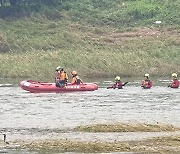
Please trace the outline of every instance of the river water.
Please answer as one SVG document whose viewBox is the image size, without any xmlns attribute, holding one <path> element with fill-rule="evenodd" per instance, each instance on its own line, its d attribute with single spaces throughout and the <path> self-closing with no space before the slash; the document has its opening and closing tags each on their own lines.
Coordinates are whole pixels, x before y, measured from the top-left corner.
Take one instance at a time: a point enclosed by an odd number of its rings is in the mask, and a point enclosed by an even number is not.
<svg viewBox="0 0 180 154">
<path fill-rule="evenodd" d="M 167 84 L 171 81 L 164 79 L 165 80 L 155 79 L 155 86 L 150 89 L 143 90 L 139 85 L 140 80 L 136 79 L 128 79 L 130 82 L 122 89 L 107 89 L 105 88 L 113 83 L 111 79 L 95 79 L 91 82 L 97 82 L 100 87 L 97 91 L 89 92 L 56 93 L 35 94 L 24 91 L 18 86 L 18 82 L 12 83 L 8 80 L 4 81 L 4 79 L 0 85 L 0 129 L 1 135 L 5 133 L 9 141 L 12 141 L 20 139 L 25 140 L 41 139 L 50 137 L 57 136 L 57 133 L 67 133 L 68 130 L 77 126 L 90 124 L 103 123 L 128 122 L 149 123 L 156 124 L 154 123 L 172 124 L 176 126 L 180 126 L 180 89 L 173 89 L 167 88 Z M 0 139 L 3 140 L 3 135 Z"/>
</svg>

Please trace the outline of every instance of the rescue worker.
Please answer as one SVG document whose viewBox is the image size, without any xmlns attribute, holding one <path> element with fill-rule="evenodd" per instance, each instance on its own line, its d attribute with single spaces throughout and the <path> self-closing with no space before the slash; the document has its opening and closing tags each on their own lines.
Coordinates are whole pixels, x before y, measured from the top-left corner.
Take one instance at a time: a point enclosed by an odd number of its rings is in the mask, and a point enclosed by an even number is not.
<svg viewBox="0 0 180 154">
<path fill-rule="evenodd" d="M 80 76 L 78 76 L 76 71 L 72 71 L 71 73 L 73 78 L 72 77 L 72 81 L 71 84 L 76 85 L 78 85 L 82 83 L 83 85 L 83 81 L 78 77 Z"/>
<path fill-rule="evenodd" d="M 149 79 L 149 74 L 145 74 L 144 77 L 146 78 L 142 81 L 141 86 L 142 88 L 146 89 L 150 89 L 152 86 L 153 85 L 152 80 Z"/>
<path fill-rule="evenodd" d="M 172 76 L 173 80 L 172 83 L 167 87 L 174 88 L 178 88 L 179 86 L 179 82 L 177 78 L 178 77 L 177 73 L 173 73 Z"/>
<path fill-rule="evenodd" d="M 122 89 L 123 89 L 123 85 L 124 87 L 128 82 L 123 83 L 121 80 L 120 76 L 116 76 L 115 78 L 115 82 L 111 87 L 107 87 L 107 89 L 112 89 L 110 88 L 117 89 L 115 88 Z"/>
<path fill-rule="evenodd" d="M 57 74 L 55 81 L 56 79 L 56 87 L 65 87 L 66 83 L 67 85 L 68 78 L 67 74 L 62 67 L 59 66 L 56 68 Z"/>
</svg>

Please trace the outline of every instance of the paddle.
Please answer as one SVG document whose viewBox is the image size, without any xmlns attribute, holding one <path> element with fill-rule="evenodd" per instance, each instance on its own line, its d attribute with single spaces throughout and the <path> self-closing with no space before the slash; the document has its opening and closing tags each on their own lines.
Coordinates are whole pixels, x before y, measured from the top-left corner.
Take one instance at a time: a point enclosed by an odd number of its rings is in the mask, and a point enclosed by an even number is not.
<svg viewBox="0 0 180 154">
<path fill-rule="evenodd" d="M 129 82 L 125 82 L 123 86 L 124 86 Z"/>
<path fill-rule="evenodd" d="M 107 89 L 114 89 L 117 87 L 114 88 L 112 85 L 111 87 L 107 87 Z M 126 82 L 121 86 L 125 86 L 128 82 Z M 118 88 L 117 86 L 118 89 L 122 89 L 123 88 Z M 120 87 L 120 86 L 119 85 L 119 87 Z"/>
<path fill-rule="evenodd" d="M 112 87 L 111 87 L 107 87 L 107 89 L 116 89 Z"/>
</svg>

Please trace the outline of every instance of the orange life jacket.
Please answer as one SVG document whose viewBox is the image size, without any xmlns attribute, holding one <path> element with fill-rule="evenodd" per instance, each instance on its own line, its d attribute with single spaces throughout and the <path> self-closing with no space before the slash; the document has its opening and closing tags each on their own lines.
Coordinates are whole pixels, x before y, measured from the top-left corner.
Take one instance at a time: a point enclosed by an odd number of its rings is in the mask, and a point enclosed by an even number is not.
<svg viewBox="0 0 180 154">
<path fill-rule="evenodd" d="M 78 76 L 74 76 L 72 79 L 71 84 L 77 84 L 77 85 L 81 83 L 82 83 L 82 81 Z"/>
<path fill-rule="evenodd" d="M 68 80 L 68 77 L 66 72 L 62 71 L 63 72 L 58 73 L 58 79 L 61 80 Z"/>
<path fill-rule="evenodd" d="M 72 84 L 76 84 L 77 80 L 77 78 L 75 77 L 73 77 L 71 83 Z"/>
</svg>

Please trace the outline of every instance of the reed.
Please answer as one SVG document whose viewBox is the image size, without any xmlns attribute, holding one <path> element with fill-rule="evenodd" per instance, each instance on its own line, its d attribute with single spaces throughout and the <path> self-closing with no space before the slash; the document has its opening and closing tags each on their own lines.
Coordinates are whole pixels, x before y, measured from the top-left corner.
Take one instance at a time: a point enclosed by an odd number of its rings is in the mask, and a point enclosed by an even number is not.
<svg viewBox="0 0 180 154">
<path fill-rule="evenodd" d="M 154 124 L 146 124 L 136 123 L 132 124 L 124 123 L 117 123 L 115 124 L 100 124 L 84 126 L 79 126 L 74 129 L 75 131 L 90 132 L 156 132 L 169 131 L 167 132 L 175 131 L 179 131 L 180 129 L 180 127 L 176 127 L 172 125 Z"/>
<path fill-rule="evenodd" d="M 174 153 L 179 153 L 180 149 L 180 137 L 178 136 L 170 136 L 166 137 L 160 137 L 139 141 L 140 140 L 135 141 L 131 141 L 117 142 L 118 141 L 110 142 L 102 142 L 98 141 L 94 142 L 89 141 L 89 142 L 78 141 L 70 140 L 54 140 L 34 141 L 28 142 L 16 141 L 16 145 L 18 143 L 22 149 L 26 149 L 31 152 L 46 153 L 62 153 L 66 152 L 85 153 L 99 153 L 106 152 L 104 153 L 115 152 L 123 152 L 152 153 L 161 153 L 165 154 Z"/>
</svg>

